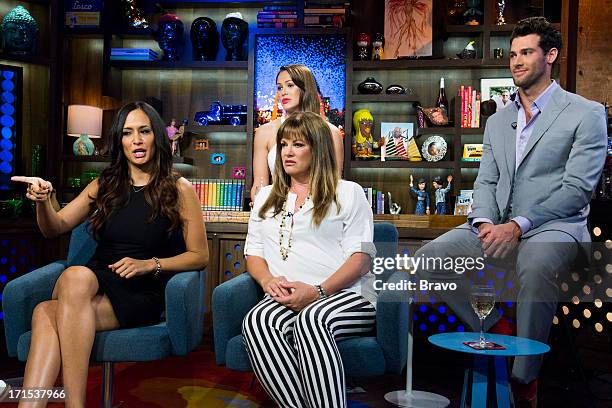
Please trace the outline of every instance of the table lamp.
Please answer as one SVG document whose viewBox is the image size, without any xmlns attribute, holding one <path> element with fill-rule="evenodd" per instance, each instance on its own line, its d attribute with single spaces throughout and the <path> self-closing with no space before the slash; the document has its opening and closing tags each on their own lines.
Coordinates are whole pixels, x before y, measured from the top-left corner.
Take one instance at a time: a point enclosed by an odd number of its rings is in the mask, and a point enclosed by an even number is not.
<svg viewBox="0 0 612 408">
<path fill-rule="evenodd" d="M 67 130 L 67 135 L 78 138 L 73 145 L 73 152 L 76 156 L 93 155 L 95 150 L 94 145 L 90 138 L 100 138 L 102 133 L 102 116 L 103 112 L 101 108 L 84 105 L 71 105 L 68 107 Z"/>
</svg>

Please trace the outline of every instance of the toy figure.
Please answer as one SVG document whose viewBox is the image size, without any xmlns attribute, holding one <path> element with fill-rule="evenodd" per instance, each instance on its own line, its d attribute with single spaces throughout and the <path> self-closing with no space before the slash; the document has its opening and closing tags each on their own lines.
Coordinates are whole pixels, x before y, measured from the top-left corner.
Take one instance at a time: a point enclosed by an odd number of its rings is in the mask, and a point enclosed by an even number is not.
<svg viewBox="0 0 612 408">
<path fill-rule="evenodd" d="M 368 159 L 373 157 L 372 150 L 380 148 L 382 144 L 377 141 L 375 141 L 372 135 L 373 117 L 367 109 L 360 109 L 355 112 L 353 118 L 353 125 L 355 133 L 352 143 L 352 152 L 355 158 Z"/>
<path fill-rule="evenodd" d="M 451 183 L 453 178 L 450 174 L 447 178 L 448 183 L 446 188 L 443 188 L 442 178 L 438 176 L 434 178 L 433 183 L 432 183 L 435 190 L 435 197 L 436 205 L 435 214 L 442 215 L 446 215 L 446 194 L 450 191 L 451 187 Z"/>
<path fill-rule="evenodd" d="M 371 38 L 368 34 L 364 33 L 360 33 L 357 42 L 358 50 L 357 52 L 358 60 L 362 61 L 366 61 L 370 59 L 368 54 L 370 54 L 369 49 L 371 42 Z"/>
<path fill-rule="evenodd" d="M 166 127 L 166 132 L 168 136 L 172 143 L 172 148 L 171 146 L 173 156 L 180 156 L 180 143 L 179 145 L 180 140 L 184 135 L 186 123 L 188 122 L 185 118 L 182 122 L 180 127 L 175 126 L 177 125 L 176 119 L 172 118 L 170 125 Z"/>
<path fill-rule="evenodd" d="M 410 188 L 411 192 L 417 196 L 417 201 L 415 209 L 415 215 L 430 215 L 430 198 L 428 193 L 425 189 L 426 185 L 426 182 L 424 178 L 419 178 L 417 182 L 418 189 L 414 188 L 413 180 L 413 176 L 410 174 Z"/>
<path fill-rule="evenodd" d="M 372 44 L 373 48 L 372 53 L 372 60 L 374 61 L 378 61 L 384 59 L 384 37 L 382 33 L 376 33 L 373 39 Z"/>
</svg>

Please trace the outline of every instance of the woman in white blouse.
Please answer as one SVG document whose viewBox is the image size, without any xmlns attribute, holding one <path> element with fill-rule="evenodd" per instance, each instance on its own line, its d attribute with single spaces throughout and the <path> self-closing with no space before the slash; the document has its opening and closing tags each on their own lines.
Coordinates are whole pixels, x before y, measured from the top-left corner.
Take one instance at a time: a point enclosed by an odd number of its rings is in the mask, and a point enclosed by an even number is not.
<svg viewBox="0 0 612 408">
<path fill-rule="evenodd" d="M 281 67 L 276 77 L 276 82 L 279 99 L 286 115 L 300 111 L 306 111 L 321 113 L 321 104 L 314 75 L 309 68 L 301 64 L 291 64 Z M 254 197 L 260 188 L 269 184 L 269 174 L 274 174 L 274 166 L 276 155 L 276 140 L 277 132 L 284 118 L 282 117 L 265 124 L 256 130 L 254 140 L 253 163 L 253 186 L 251 190 L 251 201 L 254 202 Z M 331 123 L 326 122 L 330 129 L 335 153 L 338 174 L 342 175 L 343 157 L 343 141 L 339 129 Z"/>
<path fill-rule="evenodd" d="M 251 215 L 245 249 L 248 272 L 262 287 L 266 295 L 246 316 L 243 323 L 243 337 L 255 374 L 268 394 L 282 407 L 346 407 L 345 380 L 343 366 L 336 343 L 339 338 L 367 333 L 374 328 L 376 294 L 372 285 L 374 277 L 369 271 L 370 260 L 376 253 L 373 241 L 373 216 L 362 189 L 358 184 L 339 179 L 330 128 L 320 115 L 309 112 L 300 112 L 289 115 L 279 129 L 276 138 L 276 154 L 272 185 L 264 187 L 257 195 Z"/>
</svg>

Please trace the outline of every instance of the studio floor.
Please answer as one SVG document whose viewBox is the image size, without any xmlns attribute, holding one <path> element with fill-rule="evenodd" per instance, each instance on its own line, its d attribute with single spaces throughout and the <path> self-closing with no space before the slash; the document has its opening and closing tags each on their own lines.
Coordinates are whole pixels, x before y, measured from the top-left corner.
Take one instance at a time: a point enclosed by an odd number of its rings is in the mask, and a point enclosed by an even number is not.
<svg viewBox="0 0 612 408">
<path fill-rule="evenodd" d="M 173 357 L 161 361 L 141 363 L 121 363 L 116 366 L 115 385 L 115 403 L 123 402 L 122 407 L 162 408 L 187 407 L 237 407 L 242 408 L 274 406 L 250 373 L 239 373 L 216 365 L 210 342 L 206 342 L 186 357 Z M 612 407 L 612 374 L 604 372 L 603 367 L 612 367 L 612 358 L 608 352 L 604 354 L 581 351 L 580 356 L 587 382 L 582 381 L 574 361 L 564 350 L 554 348 L 546 358 L 542 372 L 538 407 L 598 407 Z M 414 388 L 442 394 L 451 400 L 451 407 L 458 407 L 466 360 L 454 353 L 436 349 L 423 338 L 418 338 L 415 343 L 414 378 Z M 392 407 L 384 399 L 384 394 L 390 391 L 402 389 L 405 385 L 405 377 L 401 375 L 386 375 L 377 378 L 362 380 L 351 380 L 350 384 L 356 391 L 363 388 L 363 392 L 349 393 L 349 407 L 355 408 L 370 407 Z M 88 407 L 99 407 L 101 369 L 99 365 L 91 366 L 88 384 Z M 17 382 L 22 375 L 24 365 L 12 359 L 3 359 L 0 365 L 0 378 Z M 50 407 L 62 405 L 50 403 Z"/>
</svg>

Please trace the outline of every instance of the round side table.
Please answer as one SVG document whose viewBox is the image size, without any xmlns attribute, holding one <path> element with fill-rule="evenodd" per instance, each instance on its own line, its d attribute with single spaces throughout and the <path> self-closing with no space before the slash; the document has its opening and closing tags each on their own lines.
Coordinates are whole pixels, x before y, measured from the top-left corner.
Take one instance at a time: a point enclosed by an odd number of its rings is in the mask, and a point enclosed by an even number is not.
<svg viewBox="0 0 612 408">
<path fill-rule="evenodd" d="M 544 354 L 550 350 L 549 346 L 538 341 L 520 337 L 492 334 L 487 333 L 485 336 L 487 341 L 493 342 L 505 347 L 505 350 L 477 350 L 462 344 L 466 342 L 479 341 L 479 332 L 453 332 L 433 335 L 428 338 L 429 342 L 439 347 L 454 351 L 466 353 L 473 355 L 473 362 L 471 367 L 466 369 L 460 407 L 487 408 L 487 390 L 489 381 L 495 384 L 495 396 L 490 396 L 489 400 L 496 400 L 498 408 L 510 408 L 510 401 L 511 395 L 508 382 L 508 376 L 506 358 L 511 357 Z M 494 367 L 494 379 L 488 376 L 490 364 Z M 471 394 L 468 401 L 468 391 L 471 382 Z"/>
</svg>

